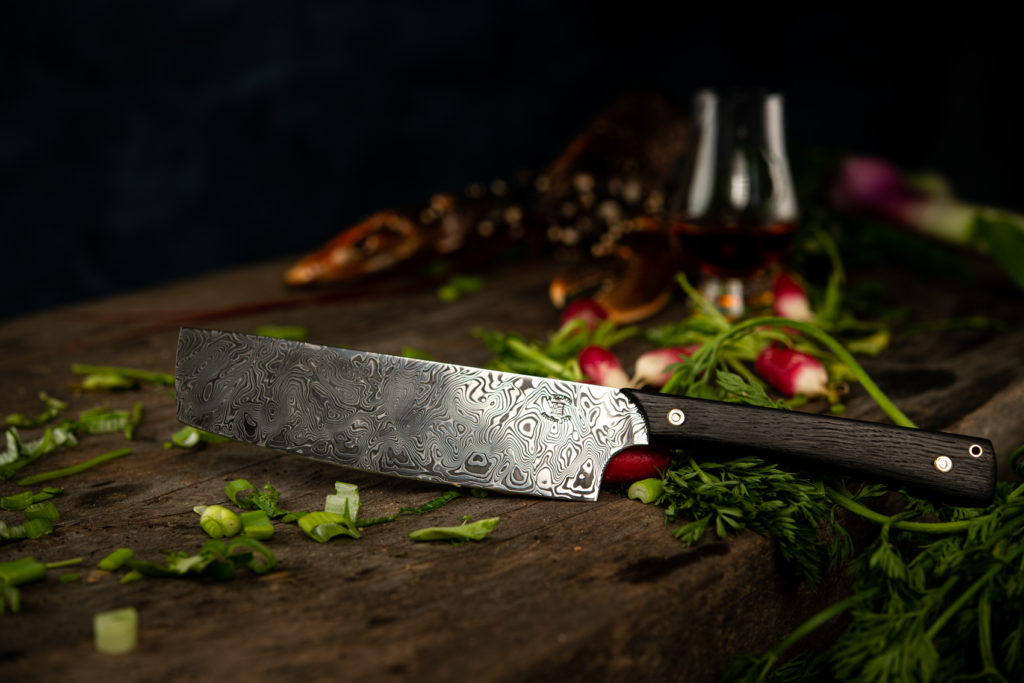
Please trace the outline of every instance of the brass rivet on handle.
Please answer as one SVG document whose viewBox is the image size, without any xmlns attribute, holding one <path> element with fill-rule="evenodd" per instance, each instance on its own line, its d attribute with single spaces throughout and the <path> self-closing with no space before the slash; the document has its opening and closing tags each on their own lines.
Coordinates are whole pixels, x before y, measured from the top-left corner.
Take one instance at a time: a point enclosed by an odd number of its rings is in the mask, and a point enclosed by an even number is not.
<svg viewBox="0 0 1024 683">
<path fill-rule="evenodd" d="M 947 456 L 943 455 L 938 457 L 937 457 L 933 463 L 937 470 L 943 473 L 951 471 L 953 465 L 952 460 Z"/>
<path fill-rule="evenodd" d="M 682 410 L 678 409 L 673 409 L 668 412 L 667 418 L 670 423 L 677 426 L 683 423 L 685 419 L 685 416 Z"/>
<path fill-rule="evenodd" d="M 983 453 L 983 449 L 981 445 L 977 444 L 971 444 L 968 449 L 969 456 L 976 458 L 980 457 Z"/>
</svg>

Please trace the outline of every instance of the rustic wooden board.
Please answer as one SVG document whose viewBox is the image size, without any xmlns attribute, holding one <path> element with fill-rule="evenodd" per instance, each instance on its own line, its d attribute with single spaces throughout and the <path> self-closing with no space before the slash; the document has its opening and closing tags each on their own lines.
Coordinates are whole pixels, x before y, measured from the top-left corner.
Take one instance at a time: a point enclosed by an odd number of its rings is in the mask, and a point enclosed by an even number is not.
<svg viewBox="0 0 1024 683">
<path fill-rule="evenodd" d="M 716 677 L 736 654 L 760 652 L 845 589 L 841 576 L 814 587 L 801 583 L 774 553 L 771 542 L 751 533 L 684 551 L 665 528 L 661 511 L 604 491 L 598 503 L 569 503 L 502 496 L 464 497 L 425 518 L 405 517 L 394 523 L 367 529 L 363 539 L 316 544 L 294 527 L 279 525 L 272 544 L 279 570 L 261 579 L 244 572 L 233 582 L 152 579 L 121 586 L 114 576 L 91 572 L 97 561 L 117 547 L 131 546 L 145 559 L 159 559 L 159 549 L 196 551 L 205 540 L 191 507 L 224 501 L 223 485 L 240 476 L 281 489 L 283 507 L 315 510 L 338 478 L 361 486 L 365 515 L 380 515 L 430 500 L 444 488 L 361 474 L 241 444 L 221 444 L 194 452 L 162 447 L 177 426 L 168 390 L 148 387 L 125 395 L 70 395 L 72 361 L 171 371 L 178 323 L 247 331 L 265 323 L 304 325 L 313 341 L 394 353 L 409 345 L 430 351 L 439 359 L 478 366 L 489 356 L 473 329 L 511 329 L 538 336 L 553 328 L 558 316 L 544 301 L 550 262 L 504 267 L 490 274 L 484 291 L 448 305 L 414 281 L 380 281 L 370 290 L 318 302 L 280 288 L 281 261 L 183 282 L 163 288 L 7 322 L 0 327 L 0 414 L 35 409 L 39 390 L 71 399 L 73 413 L 103 402 L 118 409 L 141 399 L 146 411 L 131 456 L 65 480 L 55 535 L 0 546 L 0 561 L 30 554 L 45 561 L 82 556 L 82 581 L 59 586 L 55 570 L 42 583 L 24 587 L 22 613 L 0 617 L 0 680 L 213 680 L 237 675 L 265 679 L 417 680 L 636 679 L 708 680 Z M 928 317 L 985 312 L 1006 323 L 1001 327 L 899 338 L 890 352 L 869 364 L 881 383 L 921 425 L 987 434 L 1003 455 L 1024 439 L 1020 415 L 1024 385 L 1024 301 L 998 277 L 983 278 L 969 291 L 885 274 L 899 303 L 915 305 L 926 295 Z M 138 608 L 141 624 L 140 647 L 128 656 L 103 656 L 92 649 L 92 614 L 126 604 Z M 465 516 L 502 518 L 486 542 L 461 546 L 411 543 L 406 534 L 419 526 L 458 523 Z M 86 437 L 79 449 L 51 454 L 31 471 L 62 466 L 123 445 L 121 436 Z M 882 419 L 870 402 L 854 395 L 849 415 Z M 0 495 L 20 490 L 13 482 L 0 482 Z M 212 307 L 223 309 L 216 317 L 195 314 Z M 664 319 L 684 314 L 678 301 Z"/>
</svg>

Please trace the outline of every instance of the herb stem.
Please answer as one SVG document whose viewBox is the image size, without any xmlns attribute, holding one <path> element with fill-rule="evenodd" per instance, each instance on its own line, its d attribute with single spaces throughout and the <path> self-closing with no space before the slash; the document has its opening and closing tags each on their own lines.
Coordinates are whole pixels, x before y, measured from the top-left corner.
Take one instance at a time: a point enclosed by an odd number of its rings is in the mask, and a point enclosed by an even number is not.
<svg viewBox="0 0 1024 683">
<path fill-rule="evenodd" d="M 554 376 L 561 377 L 564 375 L 564 369 L 562 365 L 543 354 L 533 349 L 528 345 L 520 340 L 515 338 L 510 338 L 507 342 L 509 348 L 522 357 L 533 361 L 544 367 Z"/>
<path fill-rule="evenodd" d="M 777 645 L 766 653 L 764 664 L 755 681 L 764 681 L 776 661 L 791 647 L 829 621 L 849 610 L 872 595 L 875 591 L 870 590 L 852 595 L 841 601 L 827 607 L 812 616 L 799 626 Z"/>
<path fill-rule="evenodd" d="M 154 372 L 125 367 L 103 366 L 76 363 L 71 366 L 74 374 L 95 375 L 118 375 L 122 377 L 139 380 L 161 385 L 174 386 L 174 376 L 168 373 Z"/>
<path fill-rule="evenodd" d="M 710 341 L 693 356 L 694 363 L 705 347 L 715 349 L 726 340 L 762 326 L 777 327 L 791 327 L 815 339 L 831 351 L 839 361 L 846 365 L 876 403 L 895 424 L 906 427 L 916 428 L 915 424 L 887 397 L 853 357 L 836 339 L 816 326 L 781 317 L 761 317 L 747 320 L 726 330 Z"/>
<path fill-rule="evenodd" d="M 46 472 L 40 473 L 21 479 L 18 483 L 21 486 L 27 486 L 75 474 L 92 468 L 111 460 L 131 454 L 133 450 L 125 448 L 109 452 L 95 457 L 87 461 L 71 466 Z"/>
<path fill-rule="evenodd" d="M 44 566 L 48 569 L 61 568 L 81 564 L 83 560 L 81 557 L 66 560 L 47 563 L 44 563 Z"/>
<path fill-rule="evenodd" d="M 975 581 L 964 591 L 960 593 L 957 597 L 936 620 L 925 634 L 927 639 L 932 640 L 951 618 L 956 615 L 963 606 L 980 590 L 986 586 L 997 573 L 1003 569 L 1005 565 L 1000 562 L 992 566 L 979 578 Z M 955 581 L 957 577 L 950 577 L 950 581 Z"/>
</svg>

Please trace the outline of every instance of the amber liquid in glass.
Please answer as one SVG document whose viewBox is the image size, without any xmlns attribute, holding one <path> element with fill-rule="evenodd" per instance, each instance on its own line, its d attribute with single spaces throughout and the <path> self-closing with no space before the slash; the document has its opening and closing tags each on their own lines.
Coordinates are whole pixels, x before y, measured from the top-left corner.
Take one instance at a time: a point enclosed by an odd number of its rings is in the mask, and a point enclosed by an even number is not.
<svg viewBox="0 0 1024 683">
<path fill-rule="evenodd" d="M 699 221 L 678 221 L 671 226 L 686 258 L 697 265 L 704 274 L 722 278 L 744 278 L 755 274 L 777 260 L 787 251 L 793 235 L 794 225 L 791 221 L 767 224 L 752 222 L 712 222 Z"/>
</svg>

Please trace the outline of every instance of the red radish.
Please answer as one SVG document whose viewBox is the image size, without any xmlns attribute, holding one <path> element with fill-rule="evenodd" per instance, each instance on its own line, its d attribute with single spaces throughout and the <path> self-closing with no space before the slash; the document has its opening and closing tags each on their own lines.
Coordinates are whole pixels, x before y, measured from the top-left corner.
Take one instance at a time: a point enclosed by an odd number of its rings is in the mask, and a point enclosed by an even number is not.
<svg viewBox="0 0 1024 683">
<path fill-rule="evenodd" d="M 585 375 L 598 384 L 616 388 L 630 387 L 630 381 L 615 354 L 605 348 L 596 346 L 588 346 L 581 351 L 578 358 L 581 369 Z"/>
<path fill-rule="evenodd" d="M 561 326 L 575 319 L 581 319 L 585 321 L 588 329 L 592 330 L 596 328 L 600 322 L 608 318 L 608 314 L 604 307 L 593 299 L 585 298 L 575 300 L 568 305 L 562 315 L 560 322 Z"/>
<path fill-rule="evenodd" d="M 786 396 L 801 394 L 809 397 L 827 394 L 827 371 L 817 359 L 808 354 L 784 347 L 768 346 L 760 351 L 755 362 L 755 371 L 766 381 Z"/>
<path fill-rule="evenodd" d="M 663 451 L 647 446 L 633 446 L 622 450 L 613 456 L 606 467 L 603 477 L 603 484 L 629 484 L 642 479 L 653 477 L 659 477 L 662 472 L 667 469 L 671 461 L 670 456 Z"/>
<path fill-rule="evenodd" d="M 786 272 L 778 274 L 774 282 L 774 312 L 779 316 L 806 323 L 814 318 L 806 292 L 799 282 Z"/>
<path fill-rule="evenodd" d="M 670 347 L 657 349 L 646 352 L 637 359 L 634 369 L 634 374 L 631 384 L 636 387 L 645 385 L 655 387 L 661 387 L 669 380 L 673 373 L 668 368 L 688 358 L 700 348 L 702 344 L 694 344 L 683 347 Z"/>
</svg>

